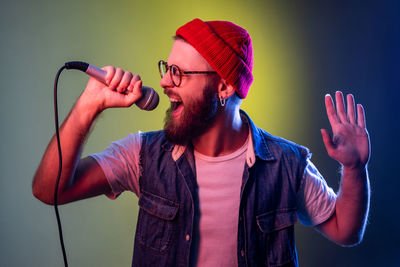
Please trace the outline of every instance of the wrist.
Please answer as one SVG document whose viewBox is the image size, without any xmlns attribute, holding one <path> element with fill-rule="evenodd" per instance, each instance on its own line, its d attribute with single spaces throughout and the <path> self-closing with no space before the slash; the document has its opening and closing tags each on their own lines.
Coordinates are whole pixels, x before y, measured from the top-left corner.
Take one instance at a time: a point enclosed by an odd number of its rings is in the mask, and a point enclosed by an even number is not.
<svg viewBox="0 0 400 267">
<path fill-rule="evenodd" d="M 87 103 L 84 99 L 79 98 L 76 103 L 74 108 L 72 112 L 76 113 L 78 121 L 82 126 L 91 125 L 91 124 L 102 111 L 101 106 L 99 105 L 95 105 L 95 104 L 91 102 Z"/>
<path fill-rule="evenodd" d="M 365 164 L 366 165 L 356 166 L 346 166 L 342 165 L 342 170 L 343 174 L 345 174 L 349 175 L 353 177 L 365 176 L 365 175 L 367 172 L 367 165 Z"/>
</svg>

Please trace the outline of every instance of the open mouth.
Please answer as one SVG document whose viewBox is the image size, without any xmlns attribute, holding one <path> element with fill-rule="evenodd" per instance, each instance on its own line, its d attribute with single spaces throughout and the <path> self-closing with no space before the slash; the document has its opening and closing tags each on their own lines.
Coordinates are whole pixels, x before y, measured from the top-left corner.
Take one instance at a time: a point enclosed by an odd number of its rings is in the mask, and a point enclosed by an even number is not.
<svg viewBox="0 0 400 267">
<path fill-rule="evenodd" d="M 182 102 L 176 101 L 171 101 L 171 107 L 172 111 L 174 111 L 178 109 L 181 104 L 182 106 Z"/>
<path fill-rule="evenodd" d="M 183 108 L 183 104 L 181 100 L 177 98 L 174 98 L 170 97 L 169 99 L 171 103 L 171 108 L 173 117 L 177 117 L 181 112 Z"/>
</svg>

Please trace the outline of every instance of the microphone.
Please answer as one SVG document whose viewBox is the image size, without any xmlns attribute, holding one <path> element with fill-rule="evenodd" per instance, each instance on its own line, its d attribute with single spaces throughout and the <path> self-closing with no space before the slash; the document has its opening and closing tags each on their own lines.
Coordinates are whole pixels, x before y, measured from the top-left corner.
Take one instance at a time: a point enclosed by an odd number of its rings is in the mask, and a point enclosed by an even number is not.
<svg viewBox="0 0 400 267">
<path fill-rule="evenodd" d="M 108 85 L 105 80 L 106 75 L 106 71 L 98 68 L 97 67 L 87 63 L 79 61 L 65 62 L 65 69 L 75 69 L 80 70 L 95 78 L 99 81 L 106 85 Z M 159 100 L 159 96 L 154 89 L 150 87 L 142 86 L 142 97 L 135 103 L 140 109 L 149 111 L 154 109 L 158 106 Z"/>
</svg>

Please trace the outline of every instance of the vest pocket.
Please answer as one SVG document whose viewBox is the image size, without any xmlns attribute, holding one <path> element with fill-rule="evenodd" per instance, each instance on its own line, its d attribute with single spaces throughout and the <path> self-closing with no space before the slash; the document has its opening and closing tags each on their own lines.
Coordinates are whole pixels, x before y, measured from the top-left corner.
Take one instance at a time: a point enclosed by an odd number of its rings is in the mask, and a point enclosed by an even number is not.
<svg viewBox="0 0 400 267">
<path fill-rule="evenodd" d="M 177 214 L 179 208 L 179 204 L 164 198 L 149 193 L 142 190 L 139 201 L 139 208 L 140 206 L 135 240 L 141 245 L 148 249 L 152 250 L 154 252 L 161 253 L 166 252 L 170 245 L 172 236 L 175 230 L 175 225 L 173 221 Z"/>
<path fill-rule="evenodd" d="M 281 266 L 297 266 L 297 258 L 294 235 L 294 225 L 297 220 L 296 209 L 282 209 L 262 214 L 256 217 L 258 227 L 262 233 L 261 241 L 266 251 L 264 252 L 266 256 L 265 261 L 266 266 L 276 267 Z"/>
</svg>

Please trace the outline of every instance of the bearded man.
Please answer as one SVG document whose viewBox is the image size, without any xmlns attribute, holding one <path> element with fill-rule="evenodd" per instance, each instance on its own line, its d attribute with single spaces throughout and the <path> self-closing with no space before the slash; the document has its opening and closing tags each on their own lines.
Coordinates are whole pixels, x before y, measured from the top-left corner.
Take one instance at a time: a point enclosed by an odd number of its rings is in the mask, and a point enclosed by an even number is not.
<svg viewBox="0 0 400 267">
<path fill-rule="evenodd" d="M 363 237 L 369 205 L 369 182 L 367 168 L 370 151 L 363 107 L 355 104 L 353 96 L 347 94 L 347 110 L 342 92 L 336 92 L 336 111 L 330 94 L 325 97 L 326 110 L 333 132 L 333 139 L 325 129 L 321 131 L 324 143 L 330 156 L 342 164 L 343 169 L 339 193 L 335 195 L 310 160 L 310 154 L 306 148 L 270 134 L 256 126 L 239 106 L 245 98 L 252 82 L 253 54 L 251 38 L 247 31 L 232 22 L 194 19 L 177 30 L 168 62 L 161 60 L 158 65 L 161 76 L 161 86 L 172 104 L 166 115 L 164 131 L 130 134 L 124 139 L 114 142 L 102 152 L 80 159 L 83 143 L 96 117 L 107 108 L 132 106 L 141 96 L 141 81 L 139 76 L 110 66 L 105 67 L 108 87 L 92 78 L 60 129 L 64 159 L 59 189 L 59 203 L 66 203 L 103 194 L 113 199 L 126 190 L 134 192 L 140 199 L 132 266 L 298 266 L 294 237 L 294 225 L 298 218 L 303 224 L 313 226 L 332 241 L 345 246 L 357 245 Z M 55 137 L 50 143 L 34 177 L 33 192 L 36 197 L 47 204 L 53 204 L 53 191 L 57 169 L 57 153 Z"/>
</svg>

